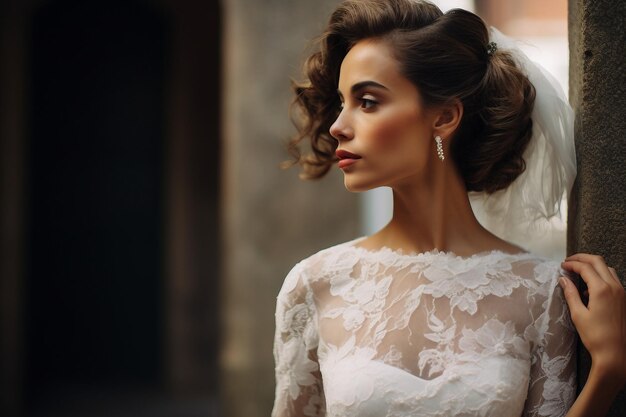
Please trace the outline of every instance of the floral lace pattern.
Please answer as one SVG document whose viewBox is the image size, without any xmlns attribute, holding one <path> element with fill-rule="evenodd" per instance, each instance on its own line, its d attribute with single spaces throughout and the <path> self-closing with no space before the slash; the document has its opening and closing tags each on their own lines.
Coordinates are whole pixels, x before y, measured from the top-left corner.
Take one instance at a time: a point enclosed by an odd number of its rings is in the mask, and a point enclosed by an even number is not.
<svg viewBox="0 0 626 417">
<path fill-rule="evenodd" d="M 388 249 L 370 251 L 356 246 L 358 239 L 323 250 L 299 263 L 288 274 L 277 299 L 275 344 L 276 376 L 276 396 L 272 416 L 544 416 L 564 416 L 574 400 L 575 368 L 573 355 L 574 331 L 557 279 L 560 275 L 559 264 L 525 253 L 511 254 L 495 251 L 464 258 L 450 253 L 434 251 L 417 254 L 406 254 Z"/>
</svg>

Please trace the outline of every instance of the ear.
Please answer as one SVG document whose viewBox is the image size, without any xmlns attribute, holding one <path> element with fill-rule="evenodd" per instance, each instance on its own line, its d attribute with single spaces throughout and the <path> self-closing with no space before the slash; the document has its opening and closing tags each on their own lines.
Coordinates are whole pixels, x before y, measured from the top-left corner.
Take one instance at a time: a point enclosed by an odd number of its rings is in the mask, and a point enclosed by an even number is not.
<svg viewBox="0 0 626 417">
<path fill-rule="evenodd" d="M 455 100 L 438 108 L 433 123 L 433 136 L 440 136 L 444 139 L 444 143 L 450 141 L 445 141 L 453 136 L 460 124 L 463 114 L 463 106 L 460 100 L 456 99 Z"/>
</svg>

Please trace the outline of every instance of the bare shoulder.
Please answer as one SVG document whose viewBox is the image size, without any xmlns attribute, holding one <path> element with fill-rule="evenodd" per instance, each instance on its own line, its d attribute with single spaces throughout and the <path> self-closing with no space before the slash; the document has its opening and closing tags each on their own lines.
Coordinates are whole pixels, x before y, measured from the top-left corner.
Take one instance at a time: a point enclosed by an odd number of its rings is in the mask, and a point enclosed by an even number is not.
<svg viewBox="0 0 626 417">
<path fill-rule="evenodd" d="M 506 253 L 513 254 L 518 254 L 527 252 L 526 250 L 512 243 L 502 239 L 490 233 L 489 234 L 488 238 L 483 240 L 482 244 L 486 246 L 483 250 L 494 250 Z"/>
<path fill-rule="evenodd" d="M 498 250 L 506 253 L 515 254 L 526 252 L 526 250 L 518 246 L 506 241 L 499 239 L 501 243 L 498 244 L 496 248 Z"/>
</svg>

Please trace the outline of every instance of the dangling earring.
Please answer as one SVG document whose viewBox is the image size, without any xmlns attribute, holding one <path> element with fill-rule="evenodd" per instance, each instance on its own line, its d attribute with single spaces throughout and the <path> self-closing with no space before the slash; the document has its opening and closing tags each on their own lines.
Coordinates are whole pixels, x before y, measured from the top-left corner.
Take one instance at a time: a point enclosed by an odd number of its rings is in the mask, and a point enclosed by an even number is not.
<svg viewBox="0 0 626 417">
<path fill-rule="evenodd" d="M 442 143 L 442 139 L 438 134 L 435 138 L 437 150 L 437 153 L 440 160 L 443 161 L 445 158 Z"/>
</svg>

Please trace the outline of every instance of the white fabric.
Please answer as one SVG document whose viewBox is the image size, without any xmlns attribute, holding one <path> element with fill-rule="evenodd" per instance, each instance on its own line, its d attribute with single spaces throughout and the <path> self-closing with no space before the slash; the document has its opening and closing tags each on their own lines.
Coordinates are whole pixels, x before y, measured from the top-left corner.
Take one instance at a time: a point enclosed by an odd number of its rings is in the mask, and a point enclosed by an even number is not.
<svg viewBox="0 0 626 417">
<path fill-rule="evenodd" d="M 525 152 L 526 170 L 508 188 L 489 195 L 482 193 L 470 193 L 470 198 L 478 219 L 488 230 L 505 240 L 509 241 L 528 249 L 532 247 L 532 242 L 544 241 L 554 227 L 559 227 L 559 216 L 562 201 L 566 201 L 576 175 L 576 159 L 573 134 L 574 114 L 558 81 L 548 72 L 538 64 L 530 60 L 521 50 L 514 41 L 492 27 L 489 40 L 496 43 L 498 50 L 505 50 L 511 53 L 536 89 L 536 99 L 531 117 L 533 121 L 533 135 Z"/>
<path fill-rule="evenodd" d="M 363 237 L 321 251 L 297 264 L 287 276 L 277 299 L 275 344 L 276 376 L 277 383 L 273 417 L 300 416 L 366 417 L 449 416 L 563 416 L 574 401 L 575 380 L 574 341 L 575 333 L 557 280 L 560 275 L 559 264 L 527 253 L 511 254 L 495 251 L 464 258 L 451 253 L 434 251 L 420 254 L 405 254 L 385 248 L 372 251 L 355 246 Z"/>
</svg>

